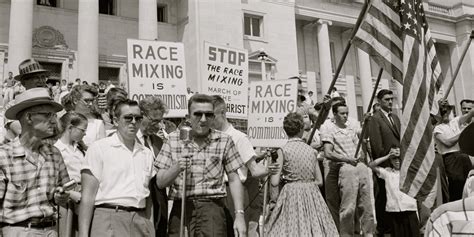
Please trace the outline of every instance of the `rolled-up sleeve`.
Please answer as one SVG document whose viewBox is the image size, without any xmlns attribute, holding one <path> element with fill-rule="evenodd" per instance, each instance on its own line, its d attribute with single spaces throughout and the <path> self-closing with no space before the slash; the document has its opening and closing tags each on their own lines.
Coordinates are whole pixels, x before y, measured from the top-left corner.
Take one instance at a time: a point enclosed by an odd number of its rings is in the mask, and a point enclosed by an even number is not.
<svg viewBox="0 0 474 237">
<path fill-rule="evenodd" d="M 223 159 L 224 167 L 227 173 L 231 173 L 244 166 L 244 163 L 241 158 L 239 152 L 238 152 L 234 143 L 232 139 L 228 139 L 226 144 L 225 146 L 224 155 Z"/>
<path fill-rule="evenodd" d="M 89 170 L 94 176 L 96 178 L 100 181 L 101 179 L 103 167 L 103 163 L 101 158 L 101 154 L 102 152 L 99 145 L 97 143 L 93 143 L 88 149 L 86 153 L 86 155 L 82 165 L 81 171 L 84 170 Z"/>
<path fill-rule="evenodd" d="M 172 165 L 172 159 L 171 144 L 171 140 L 169 140 L 165 143 L 164 143 L 159 153 L 154 162 L 155 171 L 157 171 L 160 169 L 169 169 Z"/>
</svg>

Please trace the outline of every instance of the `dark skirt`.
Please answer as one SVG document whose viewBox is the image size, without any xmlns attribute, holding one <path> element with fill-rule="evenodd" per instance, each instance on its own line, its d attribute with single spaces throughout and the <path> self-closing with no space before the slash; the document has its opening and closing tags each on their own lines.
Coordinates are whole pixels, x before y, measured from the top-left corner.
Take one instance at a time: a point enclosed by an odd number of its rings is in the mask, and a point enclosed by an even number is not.
<svg viewBox="0 0 474 237">
<path fill-rule="evenodd" d="M 390 217 L 391 227 L 392 233 L 391 237 L 416 237 L 420 236 L 420 229 L 418 217 L 415 211 L 405 211 L 403 212 L 386 212 Z"/>
</svg>

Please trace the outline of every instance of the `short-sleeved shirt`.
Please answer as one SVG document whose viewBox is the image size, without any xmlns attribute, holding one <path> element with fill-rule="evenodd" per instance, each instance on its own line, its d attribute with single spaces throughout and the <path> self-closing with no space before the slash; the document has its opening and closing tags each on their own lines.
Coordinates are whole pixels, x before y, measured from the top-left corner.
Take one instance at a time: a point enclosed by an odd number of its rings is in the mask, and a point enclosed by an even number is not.
<svg viewBox="0 0 474 237">
<path fill-rule="evenodd" d="M 82 182 L 81 181 L 81 176 L 80 172 L 81 170 L 82 164 L 84 161 L 84 154 L 78 149 L 77 144 L 71 146 L 63 143 L 59 138 L 54 145 L 61 153 L 68 172 L 70 178 L 74 180 L 78 183 Z"/>
<path fill-rule="evenodd" d="M 332 124 L 326 127 L 324 133 L 321 133 L 321 139 L 323 143 L 331 143 L 334 147 L 334 151 L 339 154 L 346 156 L 347 158 L 354 159 L 354 157 L 359 139 L 356 132 L 354 128 L 347 126 L 345 128 L 341 128 L 332 122 Z"/>
<path fill-rule="evenodd" d="M 55 213 L 55 208 L 53 203 L 54 195 L 54 189 L 64 184 L 70 180 L 62 156 L 58 149 L 51 145 L 42 145 L 38 151 L 30 153 L 25 150 L 17 139 L 12 142 L 0 145 L 0 204 L 1 202 L 0 222 L 13 224 L 35 217 L 39 218 L 48 217 L 52 217 Z"/>
<path fill-rule="evenodd" d="M 459 125 L 459 117 L 457 117 L 446 123 L 440 124 L 436 126 L 435 127 L 433 131 L 435 138 L 435 140 L 439 153 L 443 155 L 448 153 L 460 151 L 460 148 L 458 143 L 456 141 L 456 144 L 450 147 L 449 147 L 445 145 L 436 138 L 437 135 L 441 136 L 447 139 L 448 139 L 457 135 L 461 133 L 461 129 Z"/>
<path fill-rule="evenodd" d="M 390 212 L 416 211 L 417 211 L 417 204 L 415 199 L 400 191 L 399 187 L 400 171 L 389 168 L 383 168 L 377 167 L 378 174 L 377 174 L 380 178 L 385 180 L 385 186 L 387 198 L 386 207 L 385 211 Z"/>
<path fill-rule="evenodd" d="M 245 164 L 251 160 L 256 154 L 251 143 L 246 134 L 236 129 L 231 125 L 223 132 L 231 136 L 234 143 L 239 153 L 242 160 Z M 238 171 L 239 176 L 242 182 L 245 182 L 247 178 L 248 169 L 246 166 L 242 166 Z"/>
<path fill-rule="evenodd" d="M 185 145 L 179 138 L 179 130 L 169 134 L 169 138 L 163 146 L 155 162 L 155 168 L 158 170 L 162 169 L 166 170 L 170 168 L 173 164 L 177 163 L 182 154 L 193 154 L 190 159 L 191 165 L 186 181 L 186 196 L 192 199 L 207 198 L 218 198 L 226 196 L 226 191 L 223 179 L 224 171 L 228 174 L 236 171 L 244 165 L 231 137 L 223 132 L 217 131 L 212 129 L 207 137 L 203 146 L 199 147 L 195 142 L 191 142 L 189 145 Z M 183 172 L 181 172 L 175 180 L 170 189 L 169 198 L 176 200 L 181 198 Z"/>
<path fill-rule="evenodd" d="M 95 205 L 106 204 L 122 205 L 128 207 L 145 208 L 145 200 L 149 195 L 150 192 L 148 187 L 150 179 L 155 175 L 153 164 L 154 157 L 151 151 L 139 142 L 135 142 L 132 152 L 120 141 L 117 132 L 111 136 L 94 142 L 87 150 L 82 170 L 90 170 L 94 176 L 99 182 L 99 188 L 96 196 Z"/>
</svg>

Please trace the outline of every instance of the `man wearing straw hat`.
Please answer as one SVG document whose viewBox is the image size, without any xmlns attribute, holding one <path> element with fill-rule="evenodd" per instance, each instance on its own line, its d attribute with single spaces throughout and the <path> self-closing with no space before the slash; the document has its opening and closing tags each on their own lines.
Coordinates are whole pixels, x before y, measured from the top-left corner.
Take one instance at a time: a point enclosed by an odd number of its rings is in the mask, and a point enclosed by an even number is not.
<svg viewBox="0 0 474 237">
<path fill-rule="evenodd" d="M 61 154 L 54 146 L 43 143 L 43 139 L 52 135 L 56 124 L 56 112 L 62 110 L 62 106 L 52 100 L 46 88 L 35 88 L 26 91 L 16 97 L 15 104 L 6 110 L 5 117 L 12 120 L 19 120 L 22 128 L 19 143 L 10 142 L 0 145 L 0 203 L 2 212 L 0 214 L 0 236 L 57 236 L 54 204 L 65 204 L 69 196 L 61 187 L 70 180 Z"/>
</svg>

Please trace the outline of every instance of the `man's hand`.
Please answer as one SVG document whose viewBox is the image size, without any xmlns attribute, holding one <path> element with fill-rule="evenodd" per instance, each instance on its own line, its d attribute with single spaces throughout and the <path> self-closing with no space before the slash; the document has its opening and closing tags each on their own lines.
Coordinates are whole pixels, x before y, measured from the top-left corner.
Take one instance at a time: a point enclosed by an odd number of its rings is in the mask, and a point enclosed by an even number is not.
<svg viewBox="0 0 474 237">
<path fill-rule="evenodd" d="M 351 158 L 346 158 L 346 163 L 347 163 L 353 166 L 357 166 L 358 160 L 350 159 Z"/>
<path fill-rule="evenodd" d="M 191 165 L 191 161 L 190 160 L 191 156 L 184 156 L 180 157 L 177 163 L 178 166 L 180 171 L 182 171 L 186 169 L 189 169 Z"/>
<path fill-rule="evenodd" d="M 65 192 L 63 188 L 61 187 L 56 187 L 54 191 L 54 199 L 55 203 L 61 206 L 66 206 L 70 196 L 69 192 Z"/>
<path fill-rule="evenodd" d="M 234 235 L 237 237 L 246 237 L 247 235 L 247 230 L 243 213 L 236 213 L 235 217 L 234 226 Z"/>
</svg>

